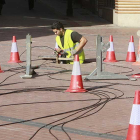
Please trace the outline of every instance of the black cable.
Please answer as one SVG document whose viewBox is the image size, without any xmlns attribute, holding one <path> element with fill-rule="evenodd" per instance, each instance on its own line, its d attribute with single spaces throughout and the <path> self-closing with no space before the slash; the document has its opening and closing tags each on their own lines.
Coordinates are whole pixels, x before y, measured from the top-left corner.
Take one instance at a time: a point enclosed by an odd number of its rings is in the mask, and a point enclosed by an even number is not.
<svg viewBox="0 0 140 140">
<path fill-rule="evenodd" d="M 59 124 L 56 125 L 51 127 L 49 130 L 51 134 L 57 139 L 57 137 L 54 136 L 51 132 L 51 129 Z M 41 128 L 34 134 L 37 134 L 38 131 L 41 130 Z M 81 110 L 80 112 L 84 110 Z M 41 127 L 44 128 L 46 125 L 44 127 Z M 92 108 L 91 110 L 93 110 Z M 65 132 L 68 135 L 67 133 Z M 108 97 L 107 97 L 108 98 Z M 113 99 L 114 99 L 114 98 Z M 107 99 L 108 100 L 108 99 Z M 93 113 L 92 113 L 93 114 Z M 91 115 L 91 114 L 90 115 Z M 88 115 L 89 116 L 89 115 Z M 85 116 L 84 117 L 85 117 Z M 86 117 L 87 117 L 87 116 Z M 62 123 L 61 123 L 62 124 Z M 60 125 L 60 124 L 59 125 Z M 34 136 L 35 136 L 35 135 Z"/>
<path fill-rule="evenodd" d="M 6 78 L 1 82 L 0 83 L 1 84 L 7 80 L 9 78 L 19 73 L 22 73 L 20 72 L 16 72 L 16 73 L 11 75 Z M 12 71 L 10 69 L 7 71 Z"/>
<path fill-rule="evenodd" d="M 81 116 L 75 119 L 76 121 L 77 119 L 81 119 L 87 117 L 96 113 L 99 112 L 105 106 L 106 103 L 114 99 L 113 98 L 112 99 L 108 99 L 106 101 L 104 101 L 105 102 L 105 104 L 103 104 L 103 106 L 100 109 L 93 113 L 89 114 L 88 115 L 84 116 L 84 114 L 81 115 Z M 88 111 L 85 114 L 89 112 L 94 109 L 91 109 L 90 111 Z M 68 123 L 68 122 L 65 122 L 65 124 L 63 124 L 63 127 L 66 123 Z M 74 120 L 71 120 L 71 121 L 74 121 Z M 122 95 L 123 96 L 123 95 Z M 69 121 L 70 122 L 70 121 Z"/>
<path fill-rule="evenodd" d="M 114 98 L 113 97 L 113 99 L 114 99 Z M 90 115 L 91 115 L 91 114 L 90 113 Z M 88 114 L 88 116 L 89 116 L 89 115 Z M 85 117 L 85 116 L 84 115 L 84 117 Z M 87 116 L 86 115 L 86 117 L 87 117 Z M 82 118 L 83 118 L 83 117 L 82 116 Z"/>
<path fill-rule="evenodd" d="M 65 122 L 62 126 L 62 128 L 64 127 L 63 126 L 67 123 L 75 120 L 84 118 L 94 114 L 101 110 L 105 105 L 106 103 L 112 100 L 114 99 L 114 98 L 110 100 L 108 98 L 107 101 L 104 101 L 105 103 L 100 109 L 93 113 L 89 114 L 85 116 L 83 115 L 89 112 L 94 109 L 96 108 L 93 108 L 89 111 L 88 111 L 80 116 L 72 120 Z M 51 132 L 50 130 L 54 127 L 58 125 L 61 125 L 59 124 L 56 125 L 51 127 L 49 131 L 50 131 L 51 134 L 56 138 Z M 70 140 L 71 140 L 69 136 L 63 128 L 62 130 L 68 135 L 68 136 Z M 121 96 L 123 96 L 122 94 Z M 98 107 L 98 106 L 97 105 L 97 107 Z M 62 123 L 61 122 L 61 124 L 62 124 Z M 108 100 L 109 100 L 109 101 L 108 101 Z"/>
<path fill-rule="evenodd" d="M 2 107 L 13 106 L 25 105 L 32 104 L 42 104 L 46 103 L 44 104 L 49 103 L 63 103 L 67 102 L 65 103 L 72 102 L 82 102 L 80 101 L 84 102 L 89 101 L 98 100 L 100 99 L 89 99 L 85 100 L 69 100 L 61 101 L 57 101 L 43 102 L 34 102 L 26 103 L 22 103 L 18 104 L 20 103 L 16 104 L 13 104 L 1 105 L 0 108 Z M 102 100 L 104 99 L 106 98 L 102 98 Z M 11 90 L 11 89 L 10 88 L 10 90 Z"/>
<path fill-rule="evenodd" d="M 51 129 L 56 126 L 60 125 L 60 124 L 64 124 L 62 125 L 62 130 L 64 130 L 65 133 L 69 136 L 66 131 L 63 129 L 63 127 L 65 124 L 71 122 L 71 121 L 75 121 L 76 120 L 87 117 L 87 116 L 81 117 L 92 110 L 93 110 L 98 107 L 100 104 L 102 104 L 102 103 L 99 103 L 99 105 L 96 106 L 94 108 L 91 108 L 91 109 L 89 108 L 90 110 L 86 111 L 86 112 L 79 116 L 71 120 L 61 123 L 51 127 L 49 130 L 52 135 L 55 136 L 51 133 Z M 100 109 L 95 112 L 91 114 L 93 114 L 97 113 Z M 72 139 L 69 137 L 70 140 Z M 101 108 L 102 109 L 102 108 Z M 89 116 L 89 115 L 88 116 Z M 55 137 L 56 138 L 56 137 Z"/>
<path fill-rule="evenodd" d="M 51 124 L 47 124 L 48 125 L 45 125 L 38 129 L 34 134 L 29 140 L 30 140 L 43 128 L 49 125 Z M 52 124 L 61 120 L 62 119 L 55 121 L 51 123 Z M 82 110 L 78 110 L 80 111 L 77 110 L 79 112 L 83 111 L 83 107 Z M 62 118 L 65 119 L 65 118 L 66 117 Z M 100 98 L 99 101 L 100 103 Z M 73 114 L 75 114 L 74 112 Z M 78 112 L 76 112 L 76 113 L 77 113 Z M 71 115 L 70 114 L 70 116 L 71 116 Z M 68 117 L 69 117 L 69 116 L 68 115 Z M 55 138 L 56 138 L 56 137 L 55 136 Z"/>
<path fill-rule="evenodd" d="M 56 121 L 54 121 L 41 127 L 35 132 L 29 140 L 31 140 L 43 128 L 47 127 L 49 125 L 53 124 L 53 123 L 55 123 L 64 119 L 66 119 L 67 117 L 64 117 Z M 68 116 L 69 117 L 69 116 Z"/>
<path fill-rule="evenodd" d="M 46 116 L 38 118 L 36 118 L 28 120 L 18 122 L 6 124 L 4 125 L 9 125 L 19 123 L 21 123 L 34 120 L 39 119 L 50 117 L 61 115 L 70 113 L 74 113 L 72 114 L 67 116 L 66 118 L 72 116 L 70 115 L 74 116 L 72 115 L 79 113 L 77 112 L 81 112 L 85 111 L 86 112 L 79 116 L 71 120 L 60 123 L 62 124 L 62 129 L 64 133 L 65 131 L 65 133 L 68 137 L 70 139 L 69 135 L 66 134 L 68 133 L 64 130 L 63 126 L 64 128 L 64 125 L 72 121 L 73 121 L 87 117 L 96 113 L 102 109 L 106 104 L 107 103 L 110 101 L 114 100 L 115 99 L 122 99 L 124 98 L 119 98 L 125 94 L 119 96 L 117 97 L 114 93 L 115 97 L 114 98 L 110 98 L 109 95 L 104 95 L 100 93 L 102 96 L 107 97 L 103 99 L 107 99 L 106 100 L 96 105 L 95 104 L 91 106 L 86 107 L 75 110 L 67 111 L 69 112 L 64 112 L 56 114 Z M 91 112 L 91 111 L 100 106 L 101 105 L 103 105 L 100 109 L 92 113 L 88 114 L 87 113 Z M 110 93 L 114 94 L 112 92 L 104 91 Z M 3 82 L 7 79 L 9 78 L 10 77 L 6 78 Z M 58 120 L 57 121 L 57 122 L 61 120 L 62 119 Z M 1 125 L 0 126 L 5 126 L 3 125 L 5 124 Z M 57 126 L 58 125 L 60 124 L 55 125 Z M 52 128 L 56 127 L 55 126 L 53 127 Z M 112 89 L 114 88 L 109 88 Z M 62 120 L 64 119 L 63 117 Z M 56 122 L 51 122 L 54 123 Z M 19 71 L 18 73 L 20 73 Z M 103 90 L 102 92 L 104 92 Z M 86 109 L 87 110 L 88 110 L 87 112 Z"/>
<path fill-rule="evenodd" d="M 88 108 L 86 106 L 85 108 L 73 110 L 64 112 L 51 115 L 43 116 L 44 117 L 39 117 L 27 120 L 14 122 L 12 123 L 4 124 L 0 125 L 0 126 L 4 126 L 13 124 L 22 123 L 30 121 L 32 121 L 40 119 L 47 118 L 55 116 L 63 115 L 69 113 L 80 110 Z"/>
</svg>

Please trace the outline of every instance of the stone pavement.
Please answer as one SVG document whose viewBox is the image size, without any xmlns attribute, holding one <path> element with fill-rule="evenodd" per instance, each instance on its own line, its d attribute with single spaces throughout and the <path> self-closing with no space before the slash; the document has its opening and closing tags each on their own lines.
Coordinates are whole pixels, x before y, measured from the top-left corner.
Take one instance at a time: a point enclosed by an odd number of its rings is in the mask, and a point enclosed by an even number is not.
<svg viewBox="0 0 140 140">
<path fill-rule="evenodd" d="M 131 28 L 119 27 L 111 24 L 104 20 L 99 18 L 88 11 L 74 4 L 74 17 L 67 17 L 64 15 L 66 2 L 65 0 L 58 2 L 58 0 L 38 0 L 35 4 L 35 8 L 31 11 L 28 10 L 27 1 L 12 0 L 6 0 L 6 4 L 3 9 L 2 16 L 0 16 L 0 46 L 1 50 L 0 59 L 0 68 L 6 72 L 0 74 L 1 75 L 0 88 L 0 140 L 81 140 L 125 140 L 127 133 L 134 96 L 135 90 L 139 90 L 139 78 L 135 81 L 130 80 L 132 74 L 139 73 L 139 66 L 135 66 L 130 62 L 125 62 L 130 36 L 134 36 L 135 51 L 137 52 L 139 39 L 137 35 L 138 28 Z M 82 76 L 84 77 L 90 74 L 96 67 L 96 39 L 97 35 L 102 35 L 104 44 L 109 41 L 109 36 L 113 35 L 115 53 L 118 62 L 112 63 L 104 63 L 104 70 L 110 72 L 125 75 L 129 77 L 129 80 L 97 80 L 83 81 L 84 88 L 89 91 L 85 93 L 69 93 L 64 91 L 69 88 L 72 69 L 72 65 L 60 64 L 56 64 L 51 60 L 44 60 L 38 59 L 38 56 L 43 55 L 52 55 L 55 42 L 55 36 L 50 29 L 50 26 L 55 19 L 62 21 L 66 27 L 77 31 L 87 38 L 88 42 L 84 49 L 86 57 L 86 63 L 81 65 Z M 19 77 L 25 74 L 26 58 L 26 36 L 29 32 L 32 37 L 32 66 L 40 65 L 40 68 L 35 70 L 37 74 L 33 79 L 23 79 Z M 22 63 L 13 63 L 15 64 L 6 63 L 9 61 L 12 41 L 12 36 L 16 35 L 18 49 Z M 106 53 L 103 54 L 105 57 Z"/>
</svg>

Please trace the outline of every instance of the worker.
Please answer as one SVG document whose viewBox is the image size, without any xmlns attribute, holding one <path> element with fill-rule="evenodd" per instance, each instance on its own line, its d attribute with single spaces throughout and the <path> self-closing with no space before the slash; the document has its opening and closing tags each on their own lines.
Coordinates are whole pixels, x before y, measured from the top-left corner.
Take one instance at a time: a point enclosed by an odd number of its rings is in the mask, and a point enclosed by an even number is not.
<svg viewBox="0 0 140 140">
<path fill-rule="evenodd" d="M 52 24 L 51 28 L 55 34 L 56 36 L 57 34 L 56 38 L 56 42 L 55 49 L 58 53 L 61 53 L 67 57 L 65 58 L 73 58 L 74 56 L 74 55 L 78 54 L 79 56 L 79 60 L 81 64 L 84 63 L 85 57 L 84 51 L 83 48 L 87 42 L 87 39 L 77 32 L 74 31 L 69 29 L 65 29 L 62 23 L 58 21 L 57 21 Z M 66 61 L 67 64 L 73 64 L 73 61 Z"/>
</svg>

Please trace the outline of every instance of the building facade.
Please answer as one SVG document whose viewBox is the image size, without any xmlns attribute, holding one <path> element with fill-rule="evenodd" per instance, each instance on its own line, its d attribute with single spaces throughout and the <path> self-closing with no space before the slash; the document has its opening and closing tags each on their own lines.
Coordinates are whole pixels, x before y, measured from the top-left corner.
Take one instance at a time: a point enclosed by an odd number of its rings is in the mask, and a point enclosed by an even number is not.
<svg viewBox="0 0 140 140">
<path fill-rule="evenodd" d="M 140 25 L 140 0 L 81 0 L 83 4 L 95 14 L 102 18 L 103 18 L 112 23 L 119 26 L 130 27 L 139 27 Z"/>
</svg>

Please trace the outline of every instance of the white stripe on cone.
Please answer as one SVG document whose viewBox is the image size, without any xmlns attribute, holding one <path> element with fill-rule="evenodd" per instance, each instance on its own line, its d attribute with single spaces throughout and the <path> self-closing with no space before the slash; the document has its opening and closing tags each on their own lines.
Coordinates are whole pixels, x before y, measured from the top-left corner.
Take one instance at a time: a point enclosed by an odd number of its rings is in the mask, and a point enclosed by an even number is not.
<svg viewBox="0 0 140 140">
<path fill-rule="evenodd" d="M 133 42 L 129 42 L 128 52 L 135 52 L 134 42 L 133 44 Z"/>
<path fill-rule="evenodd" d="M 110 48 L 106 51 L 114 51 L 113 42 L 110 42 Z"/>
<path fill-rule="evenodd" d="M 140 105 L 136 104 L 133 104 L 131 115 L 130 120 L 130 124 L 135 125 L 140 125 Z"/>
<path fill-rule="evenodd" d="M 80 65 L 79 61 L 74 61 L 73 68 L 72 75 L 81 75 Z"/>
<path fill-rule="evenodd" d="M 15 41 L 14 43 L 12 43 L 11 53 L 12 52 L 18 52 L 17 45 Z"/>
</svg>

